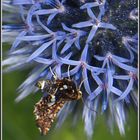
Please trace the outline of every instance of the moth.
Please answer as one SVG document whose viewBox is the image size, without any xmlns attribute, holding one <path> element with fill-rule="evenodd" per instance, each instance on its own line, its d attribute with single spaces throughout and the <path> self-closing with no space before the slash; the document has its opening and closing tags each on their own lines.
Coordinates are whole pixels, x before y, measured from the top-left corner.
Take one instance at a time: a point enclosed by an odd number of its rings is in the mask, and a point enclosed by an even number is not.
<svg viewBox="0 0 140 140">
<path fill-rule="evenodd" d="M 50 80 L 41 80 L 37 82 L 36 86 L 44 92 L 48 93 L 47 94 L 47 96 L 41 98 L 39 102 L 35 104 L 34 112 L 36 119 L 36 123 L 41 133 L 41 134 L 46 135 L 51 127 L 51 125 L 54 121 L 56 118 L 58 113 L 64 105 L 65 103 L 69 101 L 78 100 L 82 97 L 82 93 L 79 88 L 76 87 L 76 85 L 73 80 L 69 78 L 65 78 L 59 79 L 57 78 L 52 81 Z"/>
</svg>

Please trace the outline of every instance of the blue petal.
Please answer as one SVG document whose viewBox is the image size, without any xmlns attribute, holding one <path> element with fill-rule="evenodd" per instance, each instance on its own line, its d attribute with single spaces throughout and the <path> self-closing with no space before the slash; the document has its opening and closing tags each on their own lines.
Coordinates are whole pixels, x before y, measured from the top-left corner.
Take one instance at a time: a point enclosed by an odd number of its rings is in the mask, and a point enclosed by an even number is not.
<svg viewBox="0 0 140 140">
<path fill-rule="evenodd" d="M 80 9 L 83 9 L 88 8 L 89 9 L 90 8 L 99 6 L 99 3 L 97 2 L 89 2 L 91 3 L 87 3 L 80 7 Z"/>
<path fill-rule="evenodd" d="M 130 62 L 132 63 L 134 59 L 134 55 L 132 51 L 131 51 L 129 47 L 126 47 L 129 52 L 130 56 Z"/>
<path fill-rule="evenodd" d="M 125 80 L 129 80 L 130 78 L 130 76 L 126 75 L 114 75 L 113 77 L 114 79 Z"/>
<path fill-rule="evenodd" d="M 34 25 L 32 19 L 33 21 L 33 14 L 36 10 L 40 9 L 40 4 L 39 3 L 35 3 L 37 4 L 32 5 L 29 11 L 28 12 L 26 20 L 27 26 L 28 24 L 28 31 L 29 29 L 31 33 L 34 29 Z"/>
<path fill-rule="evenodd" d="M 16 48 L 17 48 L 21 41 L 21 40 L 16 39 L 12 45 L 11 50 L 12 51 Z M 22 37 L 26 35 L 27 33 L 27 31 L 23 31 L 18 35 L 17 39 L 18 37 Z"/>
<path fill-rule="evenodd" d="M 56 13 L 57 10 L 55 9 L 47 9 L 45 10 L 38 10 L 34 12 L 34 14 L 39 15 L 43 15 Z"/>
<path fill-rule="evenodd" d="M 106 63 L 107 65 L 108 60 L 106 58 L 103 62 L 101 69 L 97 72 L 97 74 L 98 76 L 101 72 L 102 74 L 103 68 L 104 70 Z"/>
<path fill-rule="evenodd" d="M 124 109 L 123 104 L 119 103 L 113 105 L 116 105 L 114 106 L 115 110 L 114 109 L 115 113 L 115 119 L 119 129 L 121 135 L 124 135 L 125 133 L 124 125 L 126 121 L 125 118 Z"/>
<path fill-rule="evenodd" d="M 100 22 L 99 25 L 99 27 L 103 28 L 108 29 L 116 30 L 117 28 L 111 24 L 107 23 Z"/>
<path fill-rule="evenodd" d="M 37 21 L 40 26 L 49 33 L 52 34 L 53 33 L 48 27 L 43 24 L 42 23 L 40 20 L 38 15 L 36 15 Z"/>
<path fill-rule="evenodd" d="M 74 75 L 79 71 L 80 67 L 80 65 L 77 66 L 71 70 L 69 72 L 70 76 Z M 62 74 L 64 77 L 68 77 L 68 75 L 69 77 L 68 72 L 66 72 Z"/>
<path fill-rule="evenodd" d="M 71 32 L 75 31 L 75 30 L 68 27 L 63 23 L 61 23 L 64 30 Z"/>
<path fill-rule="evenodd" d="M 113 85 L 113 79 L 111 70 L 107 70 L 107 81 L 108 89 L 107 87 L 108 91 L 109 93 Z"/>
<path fill-rule="evenodd" d="M 89 43 L 91 40 L 92 42 L 92 40 L 95 35 L 98 28 L 96 25 L 93 25 L 91 30 L 88 36 L 86 43 Z"/>
<path fill-rule="evenodd" d="M 103 93 L 102 106 L 102 112 L 104 112 L 107 108 L 108 102 L 106 93 Z"/>
<path fill-rule="evenodd" d="M 30 83 L 34 83 L 38 78 L 40 74 L 47 66 L 45 64 L 44 66 L 36 67 L 32 70 L 29 77 L 19 86 L 18 90 L 21 90 L 19 89 L 24 90 L 24 88 L 25 88 L 30 85 L 32 84 Z"/>
<path fill-rule="evenodd" d="M 101 80 L 95 73 L 91 72 L 91 74 L 93 78 L 99 86 L 103 84 L 103 82 Z"/>
<path fill-rule="evenodd" d="M 28 58 L 27 62 L 31 61 L 32 60 L 42 53 L 45 49 L 49 47 L 54 41 L 55 40 L 51 40 L 51 41 L 44 44 L 40 47 Z"/>
<path fill-rule="evenodd" d="M 85 63 L 87 69 L 91 71 L 93 73 L 97 75 L 99 74 L 97 74 L 100 70 L 100 73 L 104 73 L 106 71 L 104 70 L 106 69 L 102 68 L 91 66 Z"/>
<path fill-rule="evenodd" d="M 88 14 L 91 19 L 97 19 L 95 15 L 94 14 L 91 9 L 88 8 L 87 10 Z"/>
<path fill-rule="evenodd" d="M 120 97 L 115 100 L 115 102 L 119 101 L 127 97 L 128 94 L 130 94 L 130 92 L 133 88 L 133 85 L 134 81 L 132 77 L 131 76 L 129 83 L 127 87 Z"/>
<path fill-rule="evenodd" d="M 138 49 L 133 47 L 130 48 L 136 53 L 138 53 Z"/>
<path fill-rule="evenodd" d="M 72 65 L 80 65 L 81 63 L 82 62 L 78 61 L 68 59 L 60 58 L 59 56 L 60 62 L 61 62 L 65 64 Z"/>
<path fill-rule="evenodd" d="M 105 13 L 105 9 L 104 5 L 101 5 L 99 6 L 100 12 L 98 16 L 98 19 L 100 22 L 102 17 Z"/>
<path fill-rule="evenodd" d="M 99 61 L 104 61 L 106 57 L 95 55 L 93 56 Z"/>
<path fill-rule="evenodd" d="M 57 44 L 58 48 L 64 40 L 63 38 L 62 40 L 60 40 Z"/>
<path fill-rule="evenodd" d="M 74 40 L 70 40 L 72 41 L 69 41 L 66 43 L 61 51 L 61 53 L 63 53 L 69 49 L 74 42 Z"/>
<path fill-rule="evenodd" d="M 95 99 L 102 91 L 103 90 L 101 86 L 98 86 L 88 97 L 89 100 L 91 101 Z"/>
<path fill-rule="evenodd" d="M 113 55 L 112 56 L 120 62 L 127 63 L 125 62 L 130 62 L 130 60 L 119 56 Z"/>
<path fill-rule="evenodd" d="M 93 23 L 90 21 L 84 21 L 86 22 L 82 22 L 75 24 L 73 24 L 72 27 L 81 28 L 86 27 L 93 26 Z"/>
<path fill-rule="evenodd" d="M 32 51 L 27 48 L 22 48 L 17 50 L 16 50 L 10 53 L 13 55 L 18 55 L 25 54 L 30 52 Z"/>
<path fill-rule="evenodd" d="M 17 40 L 24 41 L 33 41 L 40 40 L 50 37 L 50 34 L 46 34 L 48 35 L 42 35 L 28 36 L 21 36 L 19 37 L 18 35 Z"/>
<path fill-rule="evenodd" d="M 19 5 L 28 4 L 34 4 L 35 3 L 34 0 L 14 0 L 11 2 L 15 5 Z"/>
<path fill-rule="evenodd" d="M 61 77 L 62 73 L 61 70 L 61 64 L 60 66 L 59 64 L 55 66 L 55 69 L 57 77 L 61 79 L 62 75 Z"/>
<path fill-rule="evenodd" d="M 120 62 L 115 59 L 113 59 L 113 63 L 117 65 L 119 67 L 125 70 L 130 71 L 136 73 L 137 71 L 137 69 L 131 66 L 124 64 Z"/>
<path fill-rule="evenodd" d="M 47 25 L 51 24 L 50 23 L 57 14 L 58 13 L 54 13 L 50 15 L 47 20 Z"/>
<path fill-rule="evenodd" d="M 83 79 L 86 79 L 84 81 L 84 85 L 85 89 L 89 95 L 90 93 L 91 95 L 91 90 L 89 84 L 87 73 L 87 69 L 84 68 L 82 72 Z"/>
<path fill-rule="evenodd" d="M 122 91 L 121 90 L 117 88 L 112 86 L 111 88 L 111 92 L 119 96 L 122 95 Z"/>
<path fill-rule="evenodd" d="M 76 48 L 80 50 L 81 47 L 79 41 L 79 37 L 76 41 L 75 39 L 75 43 L 74 43 L 76 47 Z"/>
<path fill-rule="evenodd" d="M 46 3 L 51 6 L 55 8 L 59 8 L 60 4 L 61 5 L 62 1 L 61 4 L 60 1 L 58 0 L 46 0 Z"/>
<path fill-rule="evenodd" d="M 23 5 L 19 5 L 19 10 L 21 17 L 24 22 L 26 22 L 26 19 L 24 11 Z"/>
<path fill-rule="evenodd" d="M 46 59 L 41 57 L 37 57 L 33 59 L 35 60 L 34 61 L 38 62 L 39 63 L 50 65 L 55 61 L 51 59 Z"/>
<path fill-rule="evenodd" d="M 68 59 L 72 56 L 72 52 L 71 52 L 68 54 L 63 58 Z"/>
<path fill-rule="evenodd" d="M 81 61 L 82 61 L 86 62 L 87 58 L 88 49 L 89 45 L 87 44 L 86 44 L 82 52 L 81 57 Z"/>
<path fill-rule="evenodd" d="M 31 86 L 30 84 L 30 86 L 24 89 L 16 99 L 15 101 L 18 102 L 25 98 L 27 96 L 31 93 L 34 92 L 35 88 L 35 86 Z"/>
<path fill-rule="evenodd" d="M 52 57 L 55 61 L 59 60 L 57 54 L 57 50 L 56 41 L 54 41 L 52 48 Z"/>
</svg>

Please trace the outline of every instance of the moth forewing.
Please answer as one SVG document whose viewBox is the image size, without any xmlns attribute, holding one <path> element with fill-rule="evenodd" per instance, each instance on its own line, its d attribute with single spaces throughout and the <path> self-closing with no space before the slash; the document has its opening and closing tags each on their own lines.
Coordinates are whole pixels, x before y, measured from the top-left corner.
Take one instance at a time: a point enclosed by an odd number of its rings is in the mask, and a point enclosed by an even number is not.
<svg viewBox="0 0 140 140">
<path fill-rule="evenodd" d="M 36 117 L 36 122 L 39 129 L 41 133 L 41 134 L 46 135 L 48 132 L 50 128 L 52 123 L 55 119 L 58 113 L 65 103 L 69 101 L 78 100 L 82 97 L 82 92 L 78 89 L 76 87 L 75 82 L 70 79 L 65 78 L 61 79 L 56 79 L 53 81 L 49 81 L 49 80 L 44 82 L 44 80 L 42 81 L 38 81 L 38 88 L 39 88 L 43 91 L 48 93 L 48 96 L 45 97 L 40 100 L 35 106 L 34 113 Z"/>
<path fill-rule="evenodd" d="M 51 126 L 51 125 L 54 121 L 57 115 L 57 114 L 63 106 L 65 102 L 66 101 L 59 100 L 61 101 L 56 102 L 52 105 L 50 106 L 47 100 L 47 98 L 41 98 L 41 100 L 37 103 L 36 103 L 35 107 L 34 112 L 36 119 L 36 123 L 41 133 L 41 134 L 46 135 L 48 132 Z"/>
</svg>

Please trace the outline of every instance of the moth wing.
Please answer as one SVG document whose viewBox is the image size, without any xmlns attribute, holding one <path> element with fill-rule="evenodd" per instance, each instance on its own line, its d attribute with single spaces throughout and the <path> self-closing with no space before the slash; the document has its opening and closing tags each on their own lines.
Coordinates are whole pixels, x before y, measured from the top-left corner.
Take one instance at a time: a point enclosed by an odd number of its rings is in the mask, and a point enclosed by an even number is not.
<svg viewBox="0 0 140 140">
<path fill-rule="evenodd" d="M 65 102 L 66 101 L 60 100 L 51 105 L 47 104 L 51 102 L 48 102 L 48 101 L 50 97 L 48 96 L 45 98 L 41 98 L 39 102 L 37 103 L 36 103 L 35 107 L 34 112 L 36 119 L 36 123 L 41 133 L 41 134 L 46 135 L 50 128 L 52 123 L 55 119 L 57 115 L 57 114 L 63 106 Z"/>
<path fill-rule="evenodd" d="M 80 95 L 77 91 L 78 90 L 72 90 L 74 89 L 70 90 L 66 92 L 65 92 L 61 95 L 61 99 L 62 98 L 68 101 L 74 100 L 78 100 Z"/>
</svg>

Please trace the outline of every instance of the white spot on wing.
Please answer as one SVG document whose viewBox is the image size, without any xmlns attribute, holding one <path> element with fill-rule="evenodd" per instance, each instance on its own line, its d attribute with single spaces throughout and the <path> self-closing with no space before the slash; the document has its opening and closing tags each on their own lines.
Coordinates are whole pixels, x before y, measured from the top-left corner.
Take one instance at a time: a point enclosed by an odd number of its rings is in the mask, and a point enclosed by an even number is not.
<svg viewBox="0 0 140 140">
<path fill-rule="evenodd" d="M 63 85 L 64 90 L 65 89 L 68 89 L 68 86 L 67 85 Z"/>
<path fill-rule="evenodd" d="M 55 104 L 55 102 L 52 102 L 48 103 L 48 106 L 51 106 Z"/>
<path fill-rule="evenodd" d="M 45 83 L 45 81 L 42 81 L 41 89 L 44 89 Z"/>
</svg>

